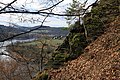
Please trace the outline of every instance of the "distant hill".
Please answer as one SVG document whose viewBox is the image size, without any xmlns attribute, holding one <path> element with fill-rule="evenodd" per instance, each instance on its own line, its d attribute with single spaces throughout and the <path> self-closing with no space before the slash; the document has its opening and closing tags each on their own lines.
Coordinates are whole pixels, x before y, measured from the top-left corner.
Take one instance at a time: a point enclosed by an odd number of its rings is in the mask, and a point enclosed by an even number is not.
<svg viewBox="0 0 120 80">
<path fill-rule="evenodd" d="M 43 36 L 53 37 L 56 36 L 66 36 L 68 34 L 68 30 L 64 30 L 63 27 L 57 27 L 43 26 L 39 27 L 41 26 L 27 27 L 21 26 L 13 24 L 12 28 L 11 26 L 8 26 L 0 25 L 0 40 L 4 39 L 4 38 L 12 36 L 16 34 L 25 32 L 30 30 L 33 29 L 40 27 L 40 28 L 28 34 L 22 35 L 17 37 L 16 39 L 22 39 L 35 38 L 39 38 Z"/>
<path fill-rule="evenodd" d="M 40 33 L 49 35 L 54 36 L 66 36 L 68 34 L 68 30 L 64 30 L 63 28 L 65 27 L 51 27 L 47 26 L 43 26 L 37 30 L 33 31 L 33 33 L 35 32 L 38 33 L 42 34 Z M 36 27 L 32 27 L 32 28 L 36 28 L 41 26 L 34 26 Z"/>
</svg>

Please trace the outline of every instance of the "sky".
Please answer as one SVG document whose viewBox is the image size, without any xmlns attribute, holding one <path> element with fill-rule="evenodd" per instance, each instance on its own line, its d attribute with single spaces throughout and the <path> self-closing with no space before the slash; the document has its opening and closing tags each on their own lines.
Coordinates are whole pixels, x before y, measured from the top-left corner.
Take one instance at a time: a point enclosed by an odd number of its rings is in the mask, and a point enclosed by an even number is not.
<svg viewBox="0 0 120 80">
<path fill-rule="evenodd" d="M 8 25 L 12 25 L 9 23 L 12 23 L 23 26 L 30 27 L 36 26 L 41 24 L 41 20 L 45 19 L 44 18 L 43 16 L 30 14 L 0 14 L 0 24 L 10 26 Z M 24 6 L 25 6 L 25 8 L 31 11 L 35 11 L 39 9 L 45 9 L 43 8 L 48 7 L 52 5 L 52 3 L 48 2 L 50 3 L 46 2 L 49 0 L 17 0 L 17 2 L 13 4 L 13 6 L 18 8 L 19 9 Z M 48 17 L 44 23 L 43 25 L 54 27 L 66 27 L 69 25 L 66 22 L 65 17 L 57 16 L 50 16 L 52 17 Z M 73 0 L 65 0 L 57 6 L 53 11 L 55 13 L 64 13 L 66 8 L 67 8 L 72 1 Z M 11 2 L 12 1 L 14 0 L 0 0 L 0 2 L 5 3 L 6 3 L 6 4 Z M 94 2 L 96 0 L 88 0 L 88 5 Z M 4 5 L 0 4 L 0 7 L 4 7 Z M 83 2 L 86 0 L 80 0 L 79 1 Z M 40 21 L 35 21 L 38 20 Z"/>
</svg>

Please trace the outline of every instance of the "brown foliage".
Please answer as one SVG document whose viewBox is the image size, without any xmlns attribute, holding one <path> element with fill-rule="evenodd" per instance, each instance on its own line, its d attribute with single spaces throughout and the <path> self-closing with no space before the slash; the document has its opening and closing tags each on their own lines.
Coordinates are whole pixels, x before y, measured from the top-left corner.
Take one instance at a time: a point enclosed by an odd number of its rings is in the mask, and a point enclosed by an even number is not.
<svg viewBox="0 0 120 80">
<path fill-rule="evenodd" d="M 70 62 L 67 63 L 69 64 L 65 67 L 61 68 L 57 70 L 53 70 L 49 72 L 50 76 L 51 76 L 51 80 L 120 80 L 120 17 L 118 17 L 115 21 L 107 25 L 108 26 L 107 30 L 103 35 L 99 37 L 92 43 L 88 46 L 86 48 L 84 54 L 81 55 L 81 56 L 74 60 Z"/>
</svg>

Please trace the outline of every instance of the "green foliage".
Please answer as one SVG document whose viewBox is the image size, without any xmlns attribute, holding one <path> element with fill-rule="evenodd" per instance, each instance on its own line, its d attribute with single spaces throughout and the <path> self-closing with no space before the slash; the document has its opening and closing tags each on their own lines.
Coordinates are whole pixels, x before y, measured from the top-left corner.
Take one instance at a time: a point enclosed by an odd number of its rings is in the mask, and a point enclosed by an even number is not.
<svg viewBox="0 0 120 80">
<path fill-rule="evenodd" d="M 80 32 L 82 26 L 79 25 L 79 21 L 76 21 L 74 25 L 73 23 L 70 28 L 70 30 L 74 29 L 74 32 L 70 32 L 70 33 L 66 38 L 62 45 L 59 47 L 58 51 L 63 52 L 61 53 L 66 53 L 66 52 L 70 54 L 70 56 L 68 57 L 75 55 L 79 56 L 83 51 L 84 48 L 93 41 L 104 32 L 105 28 L 105 24 L 109 23 L 110 22 L 115 19 L 115 17 L 119 15 L 120 9 L 120 5 L 119 7 L 120 1 L 120 0 L 100 0 L 96 5 L 92 7 L 91 12 L 85 15 L 83 19 L 84 21 L 85 26 L 87 29 L 88 35 L 88 39 L 86 39 L 83 32 Z M 73 0 L 73 3 L 69 5 L 71 6 L 66 10 L 67 15 L 68 14 L 78 14 L 77 9 L 79 9 L 77 5 L 78 5 L 78 3 L 80 8 L 80 4 L 82 6 L 80 3 L 75 0 Z M 73 20 L 69 18 L 68 18 L 68 20 Z M 78 30 L 80 31 L 77 31 Z"/>
<path fill-rule="evenodd" d="M 106 24 L 114 20 L 116 16 L 119 16 L 120 10 L 120 5 L 119 7 L 120 1 L 120 0 L 100 0 L 97 5 L 92 7 L 91 12 L 85 15 L 84 18 L 84 22 L 86 29 L 87 27 L 88 35 L 88 39 L 85 37 L 84 32 L 79 31 L 84 27 L 79 24 L 79 21 L 77 21 L 73 24 L 74 23 L 69 22 L 69 24 L 72 24 L 70 28 L 70 30 L 74 29 L 74 31 L 71 31 L 64 41 L 61 46 L 59 46 L 56 52 L 52 54 L 52 58 L 49 61 L 47 65 L 53 68 L 58 68 L 66 62 L 66 61 L 71 60 L 76 58 L 82 54 L 84 53 L 84 51 L 85 47 L 93 41 L 99 36 L 103 33 L 106 27 Z M 76 14 L 78 13 L 76 7 L 76 6 L 78 3 L 77 4 L 76 0 L 72 0 L 75 2 L 69 6 L 71 7 L 66 10 L 67 14 Z M 47 73 L 42 73 L 44 74 L 40 74 L 36 79 L 36 80 L 40 80 L 44 79 L 44 80 L 48 79 L 48 77 Z M 68 20 L 71 20 L 75 18 L 76 17 L 67 17 Z M 113 60 L 113 62 L 118 62 L 118 60 Z M 118 52 L 120 51 L 120 50 L 115 51 Z"/>
<path fill-rule="evenodd" d="M 115 17 L 119 15 L 120 10 L 119 6 L 120 2 L 120 0 L 100 0 L 98 4 L 98 6 L 92 8 L 91 12 L 93 15 L 93 17 L 98 16 L 96 17 L 102 18 L 100 19 L 104 21 L 103 22 L 110 22 L 115 19 Z M 106 21 L 103 20 L 103 18 L 107 18 Z"/>
<path fill-rule="evenodd" d="M 69 28 L 68 27 L 64 27 L 64 28 L 61 29 L 63 30 L 69 30 Z"/>
<path fill-rule="evenodd" d="M 97 5 L 92 7 L 91 12 L 85 15 L 83 19 L 84 21 L 85 27 L 87 28 L 88 34 L 88 39 L 85 37 L 84 32 L 80 32 L 79 30 L 80 30 L 84 27 L 79 24 L 79 21 L 76 21 L 74 24 L 69 21 L 68 20 L 69 24 L 73 24 L 71 25 L 70 26 L 70 30 L 74 29 L 74 32 L 71 31 L 62 44 L 63 45 L 60 45 L 56 51 L 58 52 L 52 54 L 52 58 L 49 60 L 48 65 L 49 65 L 53 68 L 58 68 L 66 62 L 66 61 L 71 60 L 76 58 L 82 54 L 84 53 L 84 51 L 85 47 L 93 41 L 99 36 L 102 35 L 106 27 L 106 24 L 112 21 L 118 16 L 119 16 L 120 10 L 120 0 L 100 0 L 97 4 Z M 76 9 L 76 5 L 79 4 L 75 1 L 77 0 L 72 0 L 75 2 L 69 6 L 71 7 L 67 9 L 66 12 L 68 14 L 78 14 L 78 13 Z M 68 17 L 65 19 L 70 20 L 75 19 L 75 17 Z M 112 61 L 116 62 L 119 60 L 114 60 Z M 117 50 L 118 53 L 120 50 Z"/>
<path fill-rule="evenodd" d="M 82 13 L 83 13 L 83 9 L 85 6 L 84 5 L 86 4 L 82 3 L 84 4 L 81 3 L 77 0 L 72 0 L 72 4 L 69 5 L 71 6 L 66 9 L 66 14 L 74 15 L 78 15 Z M 67 22 L 69 25 L 73 24 L 73 22 L 75 22 L 78 18 L 79 20 L 80 16 L 67 16 L 66 18 Z"/>
<path fill-rule="evenodd" d="M 40 73 L 37 74 L 33 80 L 50 80 L 48 78 L 48 74 L 45 70 L 44 72 Z"/>
<path fill-rule="evenodd" d="M 98 6 L 93 6 L 90 13 L 84 16 L 84 21 L 86 28 L 87 26 L 88 35 L 89 39 L 94 40 L 104 32 L 106 24 L 114 20 L 116 16 L 118 16 L 120 12 L 119 3 L 120 5 L 120 0 L 100 0 L 97 5 Z"/>
<path fill-rule="evenodd" d="M 83 53 L 83 49 L 87 46 L 87 42 L 85 37 L 84 34 L 80 33 L 77 33 L 73 35 L 69 42 L 71 47 L 71 52 L 69 52 L 70 54 L 69 59 L 73 59 L 76 58 Z"/>
<path fill-rule="evenodd" d="M 68 60 L 69 56 L 69 54 L 57 53 L 59 52 L 55 53 L 52 55 L 52 57 L 48 63 L 49 66 L 53 68 L 58 68 L 64 64 L 64 62 L 66 62 Z"/>
<path fill-rule="evenodd" d="M 68 44 L 64 43 L 66 44 L 61 46 L 63 47 L 61 48 L 65 47 L 69 47 L 68 48 L 61 49 L 61 51 L 59 50 L 58 52 L 54 53 L 53 52 L 52 58 L 49 63 L 49 65 L 50 63 L 53 68 L 58 68 L 62 65 L 65 64 L 63 63 L 69 60 L 75 59 L 76 58 L 83 53 L 83 49 L 87 46 L 86 37 L 85 39 L 84 34 L 80 33 L 74 34 L 76 33 L 71 33 L 70 35 L 69 33 L 69 38 L 65 41 L 69 43 Z M 68 45 L 69 46 L 65 46 L 67 45 Z M 69 50 L 66 50 L 67 49 Z M 63 51 L 65 52 L 62 52 Z"/>
</svg>

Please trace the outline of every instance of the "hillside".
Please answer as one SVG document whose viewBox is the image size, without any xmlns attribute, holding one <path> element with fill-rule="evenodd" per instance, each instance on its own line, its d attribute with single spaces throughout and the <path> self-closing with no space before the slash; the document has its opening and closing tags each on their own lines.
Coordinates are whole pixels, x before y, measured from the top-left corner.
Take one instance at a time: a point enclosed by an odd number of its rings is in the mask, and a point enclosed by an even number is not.
<svg viewBox="0 0 120 80">
<path fill-rule="evenodd" d="M 107 28 L 105 32 L 93 42 L 88 46 L 85 49 L 83 54 L 76 59 L 68 62 L 67 64 L 68 65 L 57 70 L 53 70 L 49 71 L 49 75 L 51 80 L 120 80 L 120 17 L 117 17 L 114 22 L 110 23 L 106 25 Z"/>
<path fill-rule="evenodd" d="M 66 37 L 63 43 L 57 48 L 56 52 L 52 54 L 52 58 L 50 60 L 51 70 L 50 69 L 46 70 L 41 73 L 38 72 L 33 80 L 58 80 L 120 80 L 120 13 L 120 0 L 99 0 L 98 2 L 93 5 L 90 12 L 86 14 L 83 18 L 84 22 L 84 24 L 79 24 L 80 21 L 79 20 L 74 23 L 70 29 L 70 31 L 68 35 Z M 86 27 L 87 33 L 87 37 L 86 35 L 84 27 Z"/>
<path fill-rule="evenodd" d="M 31 27 L 27 27 L 16 25 L 14 23 L 13 27 L 9 26 L 0 25 L 0 40 L 1 40 L 8 37 L 12 36 L 16 34 L 22 33 L 30 30 L 33 29 L 40 27 L 40 28 L 28 34 L 22 35 L 15 38 L 16 39 L 26 39 L 37 38 L 41 38 L 43 35 L 43 37 L 46 36 L 52 37 L 57 36 L 64 36 L 64 37 L 68 34 L 68 30 L 63 30 L 64 27 L 56 28 L 58 27 L 41 26 L 43 27 L 37 26 Z"/>
</svg>

